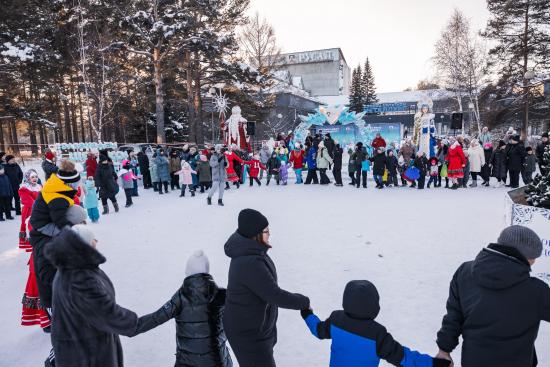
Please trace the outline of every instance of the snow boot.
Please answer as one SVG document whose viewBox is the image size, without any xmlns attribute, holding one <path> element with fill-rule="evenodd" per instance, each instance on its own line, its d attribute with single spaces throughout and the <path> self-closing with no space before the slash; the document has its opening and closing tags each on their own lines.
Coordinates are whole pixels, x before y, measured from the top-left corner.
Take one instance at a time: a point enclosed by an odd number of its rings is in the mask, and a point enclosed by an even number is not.
<svg viewBox="0 0 550 367">
<path fill-rule="evenodd" d="M 128 208 L 132 206 L 134 204 L 130 203 L 127 203 L 125 206 L 125 208 Z"/>
<path fill-rule="evenodd" d="M 218 205 L 220 206 L 224 206 L 224 204 L 222 200 L 223 199 L 219 199 L 218 201 Z"/>
<path fill-rule="evenodd" d="M 208 205 L 212 205 L 212 201 L 211 197 L 207 197 L 207 203 Z"/>
<path fill-rule="evenodd" d="M 477 181 L 473 181 L 469 186 L 472 188 L 476 188 L 477 186 Z"/>
<path fill-rule="evenodd" d="M 102 215 L 110 214 L 109 213 L 109 206 L 107 205 L 103 205 L 103 210 Z"/>
<path fill-rule="evenodd" d="M 451 188 L 453 190 L 457 190 L 459 187 L 459 185 L 457 184 L 453 184 Z"/>
<path fill-rule="evenodd" d="M 195 191 L 191 191 L 191 196 L 194 197 L 195 197 Z"/>
<path fill-rule="evenodd" d="M 119 207 L 117 202 L 113 203 L 113 204 L 115 211 L 115 213 L 118 213 L 119 211 Z"/>
</svg>

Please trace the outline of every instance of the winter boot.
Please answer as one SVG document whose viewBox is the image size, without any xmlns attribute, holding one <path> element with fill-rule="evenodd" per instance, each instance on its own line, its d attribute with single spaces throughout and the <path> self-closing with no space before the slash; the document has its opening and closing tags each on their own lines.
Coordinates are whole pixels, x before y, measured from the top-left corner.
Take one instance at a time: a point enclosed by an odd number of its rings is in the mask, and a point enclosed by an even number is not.
<svg viewBox="0 0 550 367">
<path fill-rule="evenodd" d="M 0 215 L 0 221 L 5 221 L 5 220 L 3 215 Z"/>
<path fill-rule="evenodd" d="M 452 185 L 451 189 L 453 190 L 457 190 L 459 187 L 459 185 L 455 183 L 455 184 Z"/>
<path fill-rule="evenodd" d="M 160 195 L 163 195 L 163 192 L 161 187 L 158 191 Z"/>
<path fill-rule="evenodd" d="M 477 186 L 477 181 L 473 181 L 469 186 L 472 188 L 476 188 Z"/>
<path fill-rule="evenodd" d="M 191 191 L 191 196 L 194 197 L 195 197 L 195 191 Z"/>
<path fill-rule="evenodd" d="M 109 213 L 109 206 L 107 205 L 103 205 L 103 210 L 102 215 L 110 214 Z"/>
<path fill-rule="evenodd" d="M 222 200 L 223 199 L 219 199 L 218 201 L 218 205 L 220 206 L 224 206 L 224 204 Z"/>
<path fill-rule="evenodd" d="M 132 206 L 134 204 L 132 203 L 127 203 L 125 206 L 125 208 L 128 208 Z"/>
<path fill-rule="evenodd" d="M 211 197 L 207 197 L 207 203 L 208 205 L 212 205 L 212 201 Z"/>
<path fill-rule="evenodd" d="M 115 211 L 115 213 L 118 213 L 119 211 L 119 207 L 117 202 L 113 203 L 113 204 Z"/>
<path fill-rule="evenodd" d="M 269 186 L 270 181 L 269 178 L 266 182 L 266 186 Z"/>
</svg>

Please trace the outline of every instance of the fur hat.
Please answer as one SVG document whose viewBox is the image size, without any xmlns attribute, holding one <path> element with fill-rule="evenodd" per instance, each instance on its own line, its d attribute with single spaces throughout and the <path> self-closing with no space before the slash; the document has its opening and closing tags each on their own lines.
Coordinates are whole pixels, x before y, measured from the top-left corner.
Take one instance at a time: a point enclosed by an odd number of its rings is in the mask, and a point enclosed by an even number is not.
<svg viewBox="0 0 550 367">
<path fill-rule="evenodd" d="M 66 219 L 71 223 L 74 225 L 81 224 L 85 222 L 87 218 L 87 212 L 85 209 L 78 205 L 73 205 L 67 209 L 66 215 Z"/>
<path fill-rule="evenodd" d="M 80 182 L 80 173 L 76 169 L 75 163 L 69 160 L 65 159 L 61 163 L 59 169 L 57 173 L 57 177 L 67 184 Z"/>
<path fill-rule="evenodd" d="M 78 224 L 71 227 L 71 230 L 77 234 L 85 243 L 91 246 L 92 242 L 95 238 L 95 236 L 91 229 L 86 225 L 82 224 Z"/>
<path fill-rule="evenodd" d="M 198 274 L 209 274 L 209 260 L 202 250 L 198 250 L 194 254 L 190 256 L 187 262 L 185 272 L 186 277 L 192 276 Z"/>
<path fill-rule="evenodd" d="M 15 156 L 11 155 L 6 155 L 5 158 L 5 162 L 7 163 L 11 160 L 15 158 Z"/>
</svg>

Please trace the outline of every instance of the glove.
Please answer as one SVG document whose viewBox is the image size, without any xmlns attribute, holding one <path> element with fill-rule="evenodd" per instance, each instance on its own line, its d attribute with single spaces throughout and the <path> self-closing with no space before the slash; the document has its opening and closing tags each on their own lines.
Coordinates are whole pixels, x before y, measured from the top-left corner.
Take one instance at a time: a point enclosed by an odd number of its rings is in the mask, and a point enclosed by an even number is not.
<svg viewBox="0 0 550 367">
<path fill-rule="evenodd" d="M 301 315 L 304 320 L 308 317 L 313 314 L 313 311 L 310 306 L 310 308 L 306 309 L 300 311 Z M 435 365 L 433 366 L 435 367 Z"/>
<path fill-rule="evenodd" d="M 451 361 L 445 359 L 435 358 L 433 360 L 433 367 L 447 367 L 451 366 Z"/>
</svg>

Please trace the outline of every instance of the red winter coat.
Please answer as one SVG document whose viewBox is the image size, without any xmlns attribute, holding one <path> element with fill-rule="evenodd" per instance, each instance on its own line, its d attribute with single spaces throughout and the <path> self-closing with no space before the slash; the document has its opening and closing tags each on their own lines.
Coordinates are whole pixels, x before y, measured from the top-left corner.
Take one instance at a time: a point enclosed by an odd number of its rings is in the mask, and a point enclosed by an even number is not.
<svg viewBox="0 0 550 367">
<path fill-rule="evenodd" d="M 297 169 L 302 169 L 304 165 L 305 155 L 305 151 L 303 150 L 293 150 L 290 154 L 290 160 L 289 158 L 290 163 L 292 163 L 294 168 Z"/>
<path fill-rule="evenodd" d="M 258 178 L 260 171 L 260 169 L 266 170 L 266 168 L 260 161 L 256 159 L 252 159 L 249 163 L 249 177 L 254 178 Z"/>
<path fill-rule="evenodd" d="M 462 148 L 460 144 L 449 147 L 448 153 L 446 159 L 449 163 L 448 164 L 448 174 L 450 178 L 458 178 L 463 177 L 463 168 L 466 164 L 466 159 Z"/>
<path fill-rule="evenodd" d="M 86 165 L 86 169 L 87 177 L 94 177 L 97 167 L 97 162 L 95 158 L 96 157 L 88 157 L 88 158 L 85 163 Z"/>
<path fill-rule="evenodd" d="M 239 157 L 236 153 L 230 151 L 225 153 L 225 156 L 228 162 L 228 166 L 226 167 L 227 177 L 227 181 L 230 182 L 236 182 L 240 179 L 239 178 L 236 173 L 234 166 L 234 161 L 238 161 L 242 164 L 246 164 L 248 162 L 246 162 Z"/>
<path fill-rule="evenodd" d="M 371 144 L 374 149 L 377 149 L 381 147 L 386 147 L 386 143 L 384 139 L 381 137 L 376 137 L 372 142 L 372 144 Z"/>
<path fill-rule="evenodd" d="M 18 191 L 21 201 L 22 208 L 21 215 L 21 221 L 19 241 L 19 248 L 26 250 L 27 252 L 31 252 L 32 248 L 30 244 L 28 239 L 28 235 L 30 231 L 27 227 L 27 220 L 31 215 L 33 205 L 40 192 L 41 191 L 33 191 L 22 185 Z"/>
</svg>

